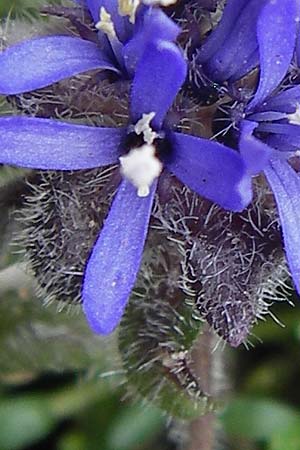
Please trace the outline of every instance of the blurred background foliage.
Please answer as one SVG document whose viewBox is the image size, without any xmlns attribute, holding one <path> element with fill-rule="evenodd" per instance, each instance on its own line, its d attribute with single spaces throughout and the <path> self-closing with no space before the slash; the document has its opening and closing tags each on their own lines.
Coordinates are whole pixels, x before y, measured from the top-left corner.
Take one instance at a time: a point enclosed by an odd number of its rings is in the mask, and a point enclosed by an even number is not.
<svg viewBox="0 0 300 450">
<path fill-rule="evenodd" d="M 14 226 L 9 205 L 1 205 L 0 228 L 0 312 L 1 316 L 0 333 L 0 450 L 148 450 L 152 449 L 165 450 L 178 448 L 179 435 L 185 431 L 181 423 L 172 421 L 155 408 L 135 402 L 128 396 L 115 342 L 92 335 L 79 312 L 69 312 L 65 310 L 57 314 L 57 305 L 51 305 L 46 308 L 34 297 L 31 280 L 26 278 L 20 265 L 20 255 L 9 244 Z M 273 312 L 281 323 L 269 316 L 255 327 L 248 346 L 224 350 L 225 366 L 231 391 L 230 400 L 219 418 L 223 431 L 219 447 L 233 450 L 300 450 L 300 319 L 298 299 L 294 297 L 295 308 L 286 302 L 274 305 Z M 40 0 L 0 0 L 0 17 L 20 18 L 34 21 Z M 16 170 L 0 168 L 0 187 L 16 176 Z M 0 114 L 9 114 L 10 108 L 4 98 L 0 99 Z"/>
</svg>

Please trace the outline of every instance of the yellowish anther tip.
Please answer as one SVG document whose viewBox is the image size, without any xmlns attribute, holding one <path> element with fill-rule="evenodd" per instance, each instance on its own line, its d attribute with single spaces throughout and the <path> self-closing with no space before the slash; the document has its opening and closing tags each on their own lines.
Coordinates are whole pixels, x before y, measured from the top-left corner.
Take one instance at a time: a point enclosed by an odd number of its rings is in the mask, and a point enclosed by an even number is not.
<svg viewBox="0 0 300 450">
<path fill-rule="evenodd" d="M 135 23 L 136 11 L 141 2 L 141 0 L 118 0 L 118 11 L 121 16 L 129 16 L 129 21 L 133 24 Z"/>
<path fill-rule="evenodd" d="M 290 114 L 287 114 L 287 117 L 289 121 L 289 123 L 296 125 L 300 125 L 300 104 L 297 104 L 295 112 Z"/>
<path fill-rule="evenodd" d="M 111 38 L 116 38 L 116 34 L 113 22 L 111 18 L 111 16 L 108 12 L 104 7 L 100 7 L 100 21 L 95 24 L 96 28 L 102 31 L 108 36 Z"/>
<path fill-rule="evenodd" d="M 150 123 L 156 114 L 153 112 L 151 112 L 147 114 L 143 114 L 141 119 L 135 124 L 134 129 L 137 135 L 143 134 L 144 141 L 148 144 L 151 145 L 158 136 L 158 135 L 151 127 Z"/>
</svg>

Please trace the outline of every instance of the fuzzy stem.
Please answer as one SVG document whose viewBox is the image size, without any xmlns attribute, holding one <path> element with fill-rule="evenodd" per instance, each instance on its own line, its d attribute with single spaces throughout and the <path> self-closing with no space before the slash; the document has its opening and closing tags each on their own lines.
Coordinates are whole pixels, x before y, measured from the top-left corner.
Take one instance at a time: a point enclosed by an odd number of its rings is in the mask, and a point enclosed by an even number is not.
<svg viewBox="0 0 300 450">
<path fill-rule="evenodd" d="M 193 351 L 194 370 L 197 376 L 199 377 L 202 389 L 206 392 L 211 393 L 212 389 L 213 372 L 213 361 L 212 363 L 213 356 L 212 352 L 215 340 L 215 338 L 212 331 L 206 326 L 203 335 L 202 333 Z M 213 450 L 215 442 L 215 431 L 216 419 L 215 414 L 211 413 L 200 417 L 191 422 L 189 426 L 189 434 L 190 438 L 188 446 L 186 450 Z"/>
</svg>

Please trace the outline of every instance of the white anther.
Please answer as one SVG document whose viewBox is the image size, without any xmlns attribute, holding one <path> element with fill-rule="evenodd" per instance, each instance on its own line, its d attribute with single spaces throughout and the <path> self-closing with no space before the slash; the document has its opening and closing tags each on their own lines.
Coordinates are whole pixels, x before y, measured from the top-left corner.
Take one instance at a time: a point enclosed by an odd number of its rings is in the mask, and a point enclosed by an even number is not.
<svg viewBox="0 0 300 450">
<path fill-rule="evenodd" d="M 143 114 L 141 119 L 135 124 L 134 129 L 135 133 L 138 135 L 143 134 L 144 141 L 148 144 L 152 144 L 154 140 L 158 137 L 158 133 L 157 133 L 151 128 L 150 123 L 153 118 L 156 114 L 153 112 L 147 114 Z"/>
<path fill-rule="evenodd" d="M 300 125 L 300 104 L 297 104 L 295 112 L 291 114 L 287 114 L 287 117 L 289 121 L 289 123 L 296 125 Z"/>
<path fill-rule="evenodd" d="M 163 167 L 161 162 L 155 155 L 155 147 L 152 145 L 145 144 L 141 147 L 132 149 L 126 156 L 120 157 L 121 171 L 122 175 L 132 183 L 137 189 L 137 195 L 140 197 L 145 197 L 149 195 L 151 186 L 153 182 L 160 174 Z"/>
<path fill-rule="evenodd" d="M 143 0 L 143 3 L 146 5 L 151 6 L 158 5 L 163 7 L 167 7 L 176 3 L 178 1 L 176 0 Z"/>
<path fill-rule="evenodd" d="M 121 16 L 129 16 L 129 21 L 134 24 L 135 22 L 136 11 L 141 2 L 140 0 L 118 0 L 118 11 Z"/>
<path fill-rule="evenodd" d="M 113 22 L 111 18 L 111 16 L 104 7 L 100 7 L 100 21 L 95 25 L 97 29 L 98 29 L 104 32 L 108 37 L 112 38 L 116 38 L 116 34 Z"/>
<path fill-rule="evenodd" d="M 137 8 L 138 8 L 140 4 L 144 4 L 148 6 L 153 6 L 157 5 L 165 7 L 167 7 L 177 2 L 177 0 L 118 0 L 118 11 L 121 16 L 129 16 L 129 21 L 134 24 L 135 22 Z"/>
</svg>

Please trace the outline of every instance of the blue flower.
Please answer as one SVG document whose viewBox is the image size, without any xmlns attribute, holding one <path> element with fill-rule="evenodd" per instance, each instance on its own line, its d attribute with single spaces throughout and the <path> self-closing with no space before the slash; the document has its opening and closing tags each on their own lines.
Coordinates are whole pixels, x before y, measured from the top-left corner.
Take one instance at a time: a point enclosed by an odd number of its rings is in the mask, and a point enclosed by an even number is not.
<svg viewBox="0 0 300 450">
<path fill-rule="evenodd" d="M 300 90 L 298 86 L 270 96 L 280 85 L 290 67 L 295 51 L 298 61 L 300 61 L 298 18 L 299 7 L 297 0 L 228 0 L 221 21 L 199 51 L 198 60 L 210 78 L 219 82 L 228 81 L 230 93 L 234 82 L 258 65 L 260 70 L 258 85 L 251 101 L 244 100 L 245 105 L 239 120 L 235 120 L 239 133 L 239 150 L 248 167 L 249 172 L 254 174 L 263 171 L 273 191 L 280 216 L 286 255 L 294 282 L 300 294 L 300 235 L 299 231 L 300 215 L 300 177 L 287 161 L 300 147 L 300 123 L 299 118 Z"/>
<path fill-rule="evenodd" d="M 240 124 L 240 138 L 239 143 L 240 151 L 246 162 L 250 171 L 262 169 L 274 194 L 281 222 L 285 250 L 292 277 L 299 295 L 300 293 L 300 234 L 299 230 L 300 216 L 300 176 L 288 162 L 291 156 L 296 156 L 300 145 L 300 117 L 299 113 L 300 97 L 300 86 L 295 86 L 265 100 L 253 110 L 247 111 L 246 118 Z"/>
<path fill-rule="evenodd" d="M 270 96 L 279 85 L 288 71 L 295 52 L 297 61 L 300 61 L 298 20 L 299 6 L 296 0 L 287 1 L 269 1 L 264 8 L 259 19 L 257 29 L 259 49 L 260 75 L 258 86 L 252 99 L 245 109 L 245 118 L 240 125 L 240 140 L 239 145 L 242 156 L 249 159 L 249 166 L 257 170 L 257 160 L 261 166 L 275 197 L 280 218 L 286 256 L 294 283 L 300 295 L 300 234 L 299 230 L 300 212 L 300 179 L 298 174 L 288 162 L 289 158 L 295 155 L 300 143 L 300 126 L 299 115 L 300 85 Z M 276 26 L 272 26 L 275 20 Z"/>
<path fill-rule="evenodd" d="M 114 0 L 87 0 L 87 4 L 92 15 L 96 26 L 99 30 L 97 35 L 95 31 L 94 41 L 68 36 L 48 36 L 29 40 L 18 44 L 9 48 L 0 55 L 0 94 L 7 95 L 17 94 L 41 88 L 61 80 L 93 69 L 106 70 L 113 72 L 118 77 L 124 79 L 131 79 L 137 62 L 148 42 L 158 39 L 174 41 L 180 30 L 178 26 L 163 13 L 160 9 L 142 6 L 135 12 L 134 23 L 131 23 L 127 16 L 121 16 L 118 12 L 118 2 Z"/>
<path fill-rule="evenodd" d="M 131 91 L 130 126 L 123 128 L 106 128 L 69 124 L 46 119 L 19 117 L 0 118 L 0 133 L 1 163 L 33 168 L 60 170 L 75 170 L 103 166 L 120 162 L 120 167 L 123 177 L 102 230 L 92 250 L 86 266 L 82 290 L 83 306 L 88 322 L 94 331 L 104 334 L 110 333 L 118 324 L 135 281 L 140 264 L 158 177 L 164 167 L 193 190 L 225 208 L 235 211 L 242 210 L 251 200 L 251 179 L 244 162 L 237 152 L 217 143 L 190 135 L 173 132 L 166 126 L 165 116 L 186 77 L 186 62 L 176 45 L 166 40 L 159 39 L 148 44 L 136 65 Z M 128 140 L 132 142 L 132 136 L 135 144 L 128 147 Z M 168 147 L 167 153 L 160 149 Z"/>
<path fill-rule="evenodd" d="M 260 65 L 260 81 L 252 106 L 259 103 L 277 87 L 287 71 L 293 55 L 296 40 L 297 30 L 298 5 L 296 0 L 228 0 L 221 19 L 218 25 L 198 51 L 197 61 L 202 67 L 207 76 L 212 80 L 218 82 L 228 81 L 230 83 L 239 79 L 255 67 Z"/>
</svg>

